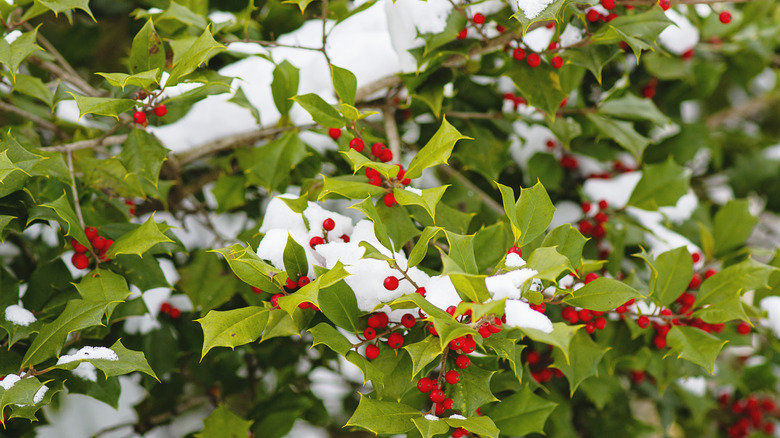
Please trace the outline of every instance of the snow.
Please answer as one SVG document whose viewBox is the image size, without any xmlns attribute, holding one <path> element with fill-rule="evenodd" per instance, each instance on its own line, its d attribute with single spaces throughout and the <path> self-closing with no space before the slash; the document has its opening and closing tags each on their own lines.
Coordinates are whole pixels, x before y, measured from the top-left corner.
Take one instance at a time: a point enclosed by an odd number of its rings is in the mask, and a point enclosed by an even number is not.
<svg viewBox="0 0 780 438">
<path fill-rule="evenodd" d="M 764 326 L 771 328 L 776 336 L 780 339 L 780 296 L 770 296 L 761 300 L 760 307 L 767 312 L 767 318 L 761 321 Z"/>
<path fill-rule="evenodd" d="M 695 395 L 700 396 L 705 396 L 707 388 L 706 385 L 706 379 L 700 375 L 696 377 L 691 377 L 681 378 L 677 380 L 677 384 L 683 389 Z"/>
<path fill-rule="evenodd" d="M 335 224 L 334 229 L 328 232 L 329 240 L 337 239 L 342 235 L 351 235 L 353 228 L 352 221 L 349 217 L 330 211 L 326 210 L 316 203 L 309 202 L 307 209 L 302 213 L 308 222 L 310 230 L 309 237 L 319 236 L 323 236 L 323 232 L 322 223 L 327 219 L 332 219 Z"/>
<path fill-rule="evenodd" d="M 405 190 L 410 192 L 419 196 L 422 196 L 423 194 L 422 190 L 410 186 L 406 186 L 408 187 L 405 187 Z"/>
<path fill-rule="evenodd" d="M 113 361 L 119 360 L 117 354 L 109 348 L 105 347 L 100 347 L 84 346 L 74 354 L 61 356 L 57 361 L 57 365 L 67 364 L 68 363 L 81 360 L 89 359 L 96 360 L 94 359 Z"/>
<path fill-rule="evenodd" d="M 18 38 L 22 35 L 22 32 L 18 30 L 14 30 L 4 36 L 4 38 L 8 44 L 12 43 Z"/>
<path fill-rule="evenodd" d="M 45 385 L 42 385 L 34 395 L 33 400 L 34 404 L 38 404 L 43 401 L 44 397 L 47 392 L 49 388 Z"/>
<path fill-rule="evenodd" d="M 466 420 L 467 418 L 461 415 L 457 414 L 453 414 L 448 418 L 452 419 L 461 420 Z"/>
<path fill-rule="evenodd" d="M 445 310 L 451 306 L 456 306 L 462 301 L 456 290 L 449 276 L 448 275 L 432 277 L 424 286 L 426 290 L 426 294 L 425 299 L 440 309 Z"/>
<path fill-rule="evenodd" d="M 586 198 L 595 201 L 606 200 L 611 207 L 618 209 L 624 208 L 628 202 L 635 187 L 641 178 L 642 174 L 639 170 L 631 172 L 627 172 L 610 179 L 602 179 L 590 178 L 584 183 L 582 191 Z"/>
<path fill-rule="evenodd" d="M 511 271 L 507 273 L 485 278 L 485 284 L 493 299 L 498 300 L 505 298 L 515 299 L 519 299 L 521 295 L 520 287 L 539 272 L 532 269 L 524 268 L 517 270 Z"/>
<path fill-rule="evenodd" d="M 300 230 L 306 233 L 306 228 L 304 224 L 302 216 L 290 209 L 280 198 L 293 199 L 297 197 L 293 195 L 287 194 L 272 198 L 267 207 L 263 216 L 263 223 L 258 232 L 265 234 L 273 229 Z"/>
<path fill-rule="evenodd" d="M 82 362 L 71 372 L 81 379 L 93 382 L 97 382 L 97 374 L 95 366 L 88 362 Z"/>
<path fill-rule="evenodd" d="M 546 333 L 550 333 L 554 330 L 551 320 L 542 313 L 532 309 L 527 302 L 519 300 L 507 300 L 505 303 L 505 311 L 506 321 L 505 325 L 513 327 L 534 329 Z"/>
<path fill-rule="evenodd" d="M 414 289 L 407 281 L 403 280 L 399 281 L 399 287 L 392 291 L 386 289 L 383 285 L 384 279 L 389 276 L 401 276 L 398 272 L 390 267 L 386 261 L 374 259 L 361 259 L 357 263 L 345 266 L 345 268 L 351 275 L 345 279 L 346 282 L 354 292 L 357 300 L 358 308 L 362 311 L 371 311 L 377 306 L 381 304 L 395 299 L 406 293 L 413 293 Z"/>
<path fill-rule="evenodd" d="M 505 261 L 505 267 L 515 268 L 524 266 L 526 263 L 524 259 L 518 254 L 513 252 L 508 254 Z"/>
<path fill-rule="evenodd" d="M 30 311 L 19 305 L 10 305 L 5 310 L 5 319 L 13 324 L 26 327 L 33 323 L 37 321 L 36 317 Z"/>
<path fill-rule="evenodd" d="M 556 209 L 551 222 L 549 228 L 553 229 L 561 225 L 568 224 L 576 224 L 582 217 L 582 211 L 580 205 L 571 201 L 560 201 L 554 205 Z"/>
<path fill-rule="evenodd" d="M 440 418 L 436 416 L 431 414 L 427 414 L 423 417 L 426 419 L 430 421 L 438 421 L 439 419 Z"/>
<path fill-rule="evenodd" d="M 530 20 L 535 18 L 548 6 L 554 1 L 552 0 L 517 0 L 517 5 L 523 12 L 526 18 Z"/>
<path fill-rule="evenodd" d="M 690 191 L 681 197 L 674 206 L 669 206 L 659 207 L 659 211 L 668 219 L 672 222 L 678 225 L 689 219 L 699 204 L 698 202 L 698 198 L 692 190 L 688 190 Z"/>
<path fill-rule="evenodd" d="M 661 45 L 670 52 L 678 56 L 694 48 L 699 41 L 699 31 L 686 17 L 673 9 L 669 9 L 665 13 L 668 18 L 675 23 L 669 26 L 659 35 L 658 39 Z"/>
<path fill-rule="evenodd" d="M 625 211 L 630 216 L 637 220 L 643 226 L 649 230 L 645 234 L 646 242 L 655 254 L 659 254 L 663 252 L 683 246 L 687 247 L 690 253 L 698 252 L 703 253 L 699 247 L 683 236 L 665 227 L 663 223 L 665 219 L 663 213 L 657 212 L 647 211 L 633 207 L 628 207 Z M 704 263 L 701 259 L 699 264 Z"/>
<path fill-rule="evenodd" d="M 0 387 L 7 391 L 8 390 L 15 385 L 15 383 L 21 380 L 20 376 L 15 374 L 8 374 L 10 375 L 6 375 L 2 381 L 0 381 Z"/>
</svg>

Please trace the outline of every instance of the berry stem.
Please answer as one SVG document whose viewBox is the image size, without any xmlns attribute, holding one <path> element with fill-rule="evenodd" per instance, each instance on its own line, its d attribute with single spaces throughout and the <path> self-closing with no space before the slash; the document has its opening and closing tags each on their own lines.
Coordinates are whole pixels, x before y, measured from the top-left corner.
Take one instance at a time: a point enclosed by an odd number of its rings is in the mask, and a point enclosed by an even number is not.
<svg viewBox="0 0 780 438">
<path fill-rule="evenodd" d="M 441 389 L 444 379 L 446 360 L 448 358 L 449 350 L 449 345 L 447 345 L 443 351 L 439 366 L 440 370 L 436 380 L 436 387 Z M 436 403 L 432 403 L 431 409 L 429 412 L 431 415 L 435 415 Z"/>
</svg>

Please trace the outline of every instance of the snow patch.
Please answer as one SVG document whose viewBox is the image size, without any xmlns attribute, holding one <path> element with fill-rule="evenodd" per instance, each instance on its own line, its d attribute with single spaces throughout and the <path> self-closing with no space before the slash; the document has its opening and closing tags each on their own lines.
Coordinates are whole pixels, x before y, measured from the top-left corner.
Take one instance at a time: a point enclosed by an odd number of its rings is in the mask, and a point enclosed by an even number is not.
<svg viewBox="0 0 780 438">
<path fill-rule="evenodd" d="M 641 178 L 642 174 L 639 170 L 632 172 L 627 172 L 610 179 L 599 179 L 591 178 L 587 180 L 583 186 L 583 192 L 585 196 L 594 201 L 606 200 L 612 208 L 620 209 L 625 207 L 635 187 Z"/>
<path fill-rule="evenodd" d="M 423 417 L 426 419 L 430 421 L 438 421 L 439 419 L 440 418 L 436 416 L 431 414 L 427 414 Z"/>
<path fill-rule="evenodd" d="M 87 359 L 99 359 L 111 361 L 115 361 L 119 360 L 118 356 L 112 349 L 105 347 L 100 347 L 84 346 L 74 354 L 61 356 L 57 361 L 57 365 L 60 365 L 76 361 Z"/>
<path fill-rule="evenodd" d="M 679 56 L 689 50 L 693 49 L 699 41 L 699 31 L 686 17 L 673 9 L 669 9 L 665 13 L 668 18 L 675 23 L 670 25 L 659 35 L 658 39 L 662 46 L 672 53 Z"/>
<path fill-rule="evenodd" d="M 762 320 L 762 324 L 772 329 L 775 335 L 780 338 L 780 296 L 769 296 L 760 301 L 760 307 L 768 313 L 767 318 Z"/>
<path fill-rule="evenodd" d="M 449 417 L 450 419 L 465 420 L 466 420 L 466 417 L 463 416 L 458 414 L 454 414 Z"/>
<path fill-rule="evenodd" d="M 523 12 L 526 18 L 530 20 L 535 18 L 549 6 L 554 0 L 518 0 L 517 5 Z"/>
<path fill-rule="evenodd" d="M 519 299 L 521 295 L 520 287 L 527 281 L 539 273 L 533 269 L 523 268 L 524 269 L 515 270 L 504 274 L 488 277 L 484 280 L 487 288 L 494 300 L 499 300 L 504 298 Z"/>
<path fill-rule="evenodd" d="M 419 196 L 422 196 L 423 194 L 422 190 L 410 186 L 406 186 L 408 187 L 405 187 L 405 190 L 415 194 Z"/>
<path fill-rule="evenodd" d="M 19 305 L 10 305 L 5 310 L 5 319 L 10 322 L 16 325 L 26 327 L 33 323 L 37 321 L 36 317 L 30 311 Z"/>
<path fill-rule="evenodd" d="M 508 254 L 505 261 L 505 266 L 512 268 L 521 267 L 525 265 L 526 261 L 518 254 L 513 252 Z"/>
<path fill-rule="evenodd" d="M 34 404 L 38 404 L 43 401 L 44 397 L 47 392 L 49 388 L 45 385 L 42 385 L 35 394 L 33 398 L 33 400 Z"/>
<path fill-rule="evenodd" d="M 82 362 L 71 372 L 81 379 L 93 382 L 97 382 L 97 374 L 95 366 L 88 362 Z"/>
<path fill-rule="evenodd" d="M 554 330 L 551 320 L 542 313 L 532 309 L 527 302 L 519 300 L 507 300 L 505 304 L 505 311 L 506 321 L 505 325 L 513 327 L 534 329 L 546 333 L 550 333 Z"/>
<path fill-rule="evenodd" d="M 4 379 L 0 382 L 0 387 L 7 391 L 8 390 L 15 385 L 15 383 L 21 380 L 20 376 L 19 376 L 15 374 L 10 374 L 6 376 L 5 375 Z"/>
</svg>

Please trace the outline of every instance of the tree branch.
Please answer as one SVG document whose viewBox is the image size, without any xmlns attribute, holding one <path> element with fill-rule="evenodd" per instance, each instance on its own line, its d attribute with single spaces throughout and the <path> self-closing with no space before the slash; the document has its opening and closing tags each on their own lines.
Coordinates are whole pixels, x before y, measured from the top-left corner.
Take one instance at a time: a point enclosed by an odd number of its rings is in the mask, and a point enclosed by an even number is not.
<svg viewBox="0 0 780 438">
<path fill-rule="evenodd" d="M 385 132 L 389 148 L 393 154 L 393 158 L 390 163 L 392 164 L 396 164 L 400 163 L 401 153 L 401 139 L 398 132 L 398 128 L 395 119 L 394 107 L 387 105 L 382 109 L 384 122 Z"/>
<path fill-rule="evenodd" d="M 8 111 L 15 114 L 27 119 L 40 126 L 44 128 L 52 131 L 61 136 L 61 133 L 57 126 L 51 122 L 17 107 L 7 103 L 3 101 L 0 101 L 0 110 Z"/>
<path fill-rule="evenodd" d="M 118 135 L 103 137 L 54 146 L 45 147 L 41 148 L 42 150 L 56 152 L 71 152 L 83 149 L 88 149 L 92 148 L 122 144 L 126 141 L 128 134 L 121 134 Z"/>
</svg>

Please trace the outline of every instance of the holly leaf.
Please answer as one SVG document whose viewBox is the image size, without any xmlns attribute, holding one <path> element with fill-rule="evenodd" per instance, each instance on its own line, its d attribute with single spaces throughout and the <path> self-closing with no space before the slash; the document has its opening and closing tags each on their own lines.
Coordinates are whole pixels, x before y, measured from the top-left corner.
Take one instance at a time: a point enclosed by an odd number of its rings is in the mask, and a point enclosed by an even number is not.
<svg viewBox="0 0 780 438">
<path fill-rule="evenodd" d="M 383 188 L 366 183 L 363 179 L 354 176 L 330 177 L 323 176 L 323 188 L 317 200 L 322 200 L 331 198 L 335 195 L 350 199 L 364 199 L 368 197 L 370 203 L 370 198 L 384 194 L 385 190 Z"/>
<path fill-rule="evenodd" d="M 692 278 L 693 272 L 693 262 L 690 254 L 685 246 L 667 251 L 661 254 L 656 258 L 655 265 L 657 272 L 657 278 L 652 292 L 656 297 L 662 306 L 667 306 L 678 298 L 687 288 Z"/>
<path fill-rule="evenodd" d="M 473 243 L 474 235 L 464 235 L 453 233 L 445 229 L 444 232 L 449 244 L 449 250 L 448 254 L 450 261 L 457 265 L 458 271 L 468 274 L 476 274 L 478 273 Z"/>
<path fill-rule="evenodd" d="M 712 233 L 714 240 L 714 254 L 717 258 L 744 245 L 759 220 L 750 213 L 749 202 L 746 198 L 738 200 L 729 200 L 726 205 L 719 209 L 714 218 Z"/>
<path fill-rule="evenodd" d="M 722 348 L 729 341 L 723 341 L 714 336 L 699 329 L 692 327 L 672 326 L 667 336 L 668 346 L 677 354 L 677 358 L 681 358 L 699 365 L 711 373 L 713 372 L 714 362 Z"/>
<path fill-rule="evenodd" d="M 602 358 L 609 348 L 606 348 L 596 344 L 586 332 L 579 332 L 574 337 L 570 346 L 569 357 L 568 361 L 564 358 L 560 350 L 554 350 L 552 354 L 554 359 L 554 366 L 562 371 L 569 383 L 570 389 L 570 396 L 573 396 L 577 388 L 583 381 L 589 377 L 597 375 L 598 370 L 598 366 Z"/>
<path fill-rule="evenodd" d="M 645 148 L 652 142 L 651 139 L 644 137 L 635 130 L 633 124 L 629 122 L 617 120 L 611 117 L 606 117 L 599 114 L 586 114 L 587 118 L 591 121 L 596 128 L 600 136 L 614 140 L 619 145 L 625 149 L 633 155 L 637 162 L 641 162 Z"/>
<path fill-rule="evenodd" d="M 688 171 L 669 158 L 665 163 L 644 165 L 642 176 L 631 194 L 628 204 L 647 210 L 655 210 L 660 206 L 675 205 L 681 196 L 688 192 L 690 175 Z"/>
<path fill-rule="evenodd" d="M 408 167 L 406 174 L 406 178 L 413 179 L 420 177 L 424 169 L 442 164 L 446 164 L 457 141 L 471 138 L 461 135 L 459 131 L 447 121 L 445 117 L 437 131 L 423 148 L 414 157 Z"/>
<path fill-rule="evenodd" d="M 378 211 L 370 198 L 367 198 L 362 201 L 349 207 L 361 211 L 369 219 L 374 223 L 374 231 L 377 238 L 382 245 L 389 249 L 394 249 L 390 239 L 387 228 L 384 222 L 382 221 Z"/>
<path fill-rule="evenodd" d="M 114 376 L 125 375 L 134 372 L 142 372 L 160 381 L 148 363 L 143 352 L 128 350 L 121 342 L 121 340 L 117 340 L 110 348 L 117 356 L 118 360 L 113 360 L 102 358 L 86 358 L 73 361 L 62 364 L 57 364 L 53 368 L 69 370 L 74 370 L 81 362 L 89 362 L 104 373 L 106 378 Z"/>
<path fill-rule="evenodd" d="M 491 418 L 484 416 L 473 416 L 465 419 L 455 418 L 444 418 L 443 421 L 450 426 L 454 428 L 461 427 L 469 431 L 470 434 L 474 434 L 483 437 L 498 438 L 499 433 L 500 431 Z"/>
<path fill-rule="evenodd" d="M 178 60 L 171 71 L 168 79 L 165 84 L 166 87 L 171 87 L 181 82 L 183 78 L 191 73 L 202 64 L 207 63 L 210 58 L 227 49 L 214 39 L 208 26 L 204 31 L 189 47 Z"/>
<path fill-rule="evenodd" d="M 357 81 L 355 75 L 350 71 L 331 64 L 330 66 L 334 88 L 340 100 L 349 105 L 354 106 L 357 87 Z"/>
<path fill-rule="evenodd" d="M 554 247 L 560 253 L 564 255 L 569 259 L 571 266 L 576 268 L 580 265 L 582 258 L 582 251 L 588 239 L 584 237 L 580 231 L 568 224 L 564 224 L 555 228 L 547 234 L 542 242 L 541 247 Z"/>
<path fill-rule="evenodd" d="M 640 298 L 644 296 L 639 292 L 624 282 L 604 277 L 599 277 L 577 290 L 573 292 L 567 297 L 563 301 L 572 306 L 581 307 L 592 310 L 599 311 L 608 311 L 616 308 L 632 298 Z"/>
<path fill-rule="evenodd" d="M 305 110 L 310 114 L 314 122 L 326 128 L 341 128 L 345 126 L 345 122 L 340 113 L 332 106 L 326 102 L 323 98 L 318 95 L 313 93 L 302 95 L 292 96 L 292 100 L 299 104 Z"/>
<path fill-rule="evenodd" d="M 570 263 L 569 259 L 555 248 L 551 247 L 541 247 L 534 250 L 528 259 L 526 268 L 535 269 L 538 273 L 533 277 L 554 281 L 559 277 L 561 273 L 566 271 L 573 272 L 573 268 Z"/>
<path fill-rule="evenodd" d="M 413 367 L 412 372 L 413 377 L 419 374 L 425 367 L 438 358 L 441 354 L 441 347 L 439 342 L 432 336 L 428 336 L 421 341 L 412 344 L 406 345 L 403 348 L 407 350 L 412 360 Z"/>
<path fill-rule="evenodd" d="M 445 421 L 435 420 L 430 420 L 423 416 L 411 419 L 417 428 L 423 438 L 430 438 L 434 436 L 449 433 L 450 427 Z"/>
<path fill-rule="evenodd" d="M 520 22 L 522 35 L 524 37 L 530 25 L 537 22 L 555 20 L 560 11 L 567 2 L 567 0 L 555 0 L 551 2 L 541 11 L 535 14 L 537 7 L 538 9 L 537 2 L 530 2 L 527 0 L 518 1 L 518 10 L 512 17 Z"/>
<path fill-rule="evenodd" d="M 522 356 L 522 352 L 527 345 L 517 344 L 515 340 L 506 338 L 501 338 L 492 336 L 483 340 L 483 345 L 492 349 L 496 354 L 500 358 L 508 361 L 512 370 L 517 378 L 518 382 L 522 382 L 523 367 Z"/>
<path fill-rule="evenodd" d="M 167 159 L 168 150 L 158 141 L 156 137 L 142 129 L 132 129 L 127 138 L 118 157 L 128 171 L 136 174 L 146 179 L 157 188 L 160 171 L 164 161 Z"/>
<path fill-rule="evenodd" d="M 289 179 L 290 172 L 309 155 L 304 144 L 300 139 L 298 131 L 291 131 L 257 149 L 257 159 L 253 166 L 245 170 L 249 183 L 261 185 L 270 191 L 279 189 L 284 182 Z"/>
<path fill-rule="evenodd" d="M 67 92 L 73 97 L 77 104 L 79 111 L 79 119 L 85 115 L 92 114 L 113 117 L 119 121 L 118 115 L 134 108 L 137 104 L 136 100 L 119 98 L 95 97 L 90 97 L 82 96 L 71 92 Z"/>
<path fill-rule="evenodd" d="M 431 240 L 436 238 L 443 229 L 444 228 L 427 226 L 425 227 L 418 240 L 413 247 L 408 259 L 407 266 L 410 267 L 415 266 L 422 261 L 427 253 L 428 247 Z"/>
<path fill-rule="evenodd" d="M 160 72 L 165 69 L 165 52 L 162 41 L 159 36 L 150 18 L 141 29 L 134 37 L 129 58 L 129 65 L 131 73 L 137 73 L 159 69 Z"/>
<path fill-rule="evenodd" d="M 313 335 L 312 347 L 321 344 L 325 345 L 332 350 L 340 355 L 345 356 L 350 350 L 352 346 L 348 339 L 332 326 L 326 323 L 320 323 L 308 330 Z"/>
<path fill-rule="evenodd" d="M 550 119 L 554 119 L 555 114 L 568 94 L 563 89 L 560 76 L 550 65 L 541 65 L 535 68 L 530 67 L 524 62 L 512 62 L 506 74 L 513 82 L 529 105 L 541 109 L 546 113 Z M 563 0 L 555 0 L 559 2 Z"/>
<path fill-rule="evenodd" d="M 569 361 L 569 354 L 571 341 L 577 331 L 583 327 L 582 325 L 571 325 L 561 322 L 557 322 L 553 324 L 553 331 L 549 334 L 535 329 L 525 328 L 519 329 L 526 335 L 535 341 L 554 346 L 560 350 L 567 364 Z"/>
<path fill-rule="evenodd" d="M 744 291 L 767 287 L 771 274 L 779 269 L 759 262 L 752 259 L 748 259 L 723 269 L 703 282 L 696 296 L 696 301 L 694 307 L 701 307 L 709 304 L 713 305 L 735 296 L 739 296 Z"/>
<path fill-rule="evenodd" d="M 490 381 L 493 375 L 497 371 L 488 371 L 472 363 L 470 366 L 460 371 L 460 380 L 458 384 L 450 387 L 449 395 L 453 400 L 454 409 L 460 410 L 465 416 L 472 416 L 476 414 L 476 410 L 487 403 L 497 400 L 490 389 Z"/>
<path fill-rule="evenodd" d="M 543 433 L 546 420 L 558 404 L 535 395 L 528 386 L 524 386 L 521 390 L 503 399 L 497 404 L 489 406 L 483 410 L 486 416 L 492 419 L 500 430 L 502 434 L 514 436 L 523 436 L 533 433 Z"/>
<path fill-rule="evenodd" d="M 155 89 L 159 82 L 161 75 L 161 70 L 157 68 L 155 69 L 146 71 L 130 75 L 123 73 L 94 73 L 97 75 L 104 77 L 109 84 L 116 87 L 120 87 L 124 91 L 125 87 L 129 85 L 136 86 L 145 90 Z"/>
<path fill-rule="evenodd" d="M 226 311 L 210 310 L 205 317 L 195 320 L 201 325 L 204 337 L 201 360 L 213 347 L 229 347 L 233 349 L 238 346 L 253 342 L 258 339 L 263 332 L 269 317 L 269 311 L 265 307 L 250 306 Z"/>
<path fill-rule="evenodd" d="M 244 438 L 250 435 L 250 428 L 254 422 L 250 420 L 245 420 L 221 403 L 207 417 L 203 419 L 204 427 L 200 433 L 194 435 L 199 438 L 206 438 L 218 436 L 226 438 Z"/>
<path fill-rule="evenodd" d="M 619 98 L 611 99 L 601 104 L 598 111 L 599 113 L 618 118 L 641 121 L 646 120 L 662 126 L 671 123 L 671 120 L 657 108 L 652 99 L 641 98 L 633 94 L 629 93 Z"/>
<path fill-rule="evenodd" d="M 299 78 L 299 70 L 285 59 L 274 68 L 273 75 L 273 80 L 271 84 L 271 89 L 274 102 L 277 108 L 282 116 L 287 116 L 294 103 L 291 99 L 298 92 Z"/>
<path fill-rule="evenodd" d="M 154 219 L 154 212 L 148 220 L 139 227 L 130 232 L 123 235 L 117 239 L 107 252 L 106 257 L 113 258 L 120 254 L 134 254 L 140 257 L 147 251 L 159 243 L 173 243 L 174 241 L 167 237 L 164 233 L 160 231 L 159 226 Z"/>
<path fill-rule="evenodd" d="M 68 196 L 64 193 L 58 199 L 52 202 L 40 205 L 40 207 L 52 210 L 55 214 L 54 219 L 59 222 L 62 230 L 64 230 L 66 235 L 74 238 L 81 244 L 89 247 L 91 245 L 84 231 L 81 227 L 79 221 L 68 200 Z M 40 218 L 40 216 L 31 214 L 30 218 L 28 218 L 28 223 L 34 219 Z"/>
<path fill-rule="evenodd" d="M 552 220 L 553 215 L 556 209 L 552 203 L 547 192 L 541 183 L 537 182 L 533 187 L 527 188 L 522 188 L 520 195 L 515 206 L 516 212 L 517 227 L 520 231 L 520 240 L 517 242 L 518 246 L 522 246 L 534 240 L 546 230 Z"/>
<path fill-rule="evenodd" d="M 418 194 L 406 189 L 396 188 L 393 191 L 396 201 L 402 205 L 418 205 L 424 208 L 435 224 L 435 216 L 436 207 L 449 185 L 446 185 L 423 190 Z"/>
<path fill-rule="evenodd" d="M 14 83 L 16 79 L 16 74 L 21 63 L 30 55 L 39 50 L 44 50 L 36 44 L 38 27 L 31 31 L 23 33 L 10 44 L 4 38 L 0 42 L 0 63 L 5 64 L 9 70 Z M 86 3 L 87 0 L 82 0 Z"/>
<path fill-rule="evenodd" d="M 309 264 L 306 255 L 305 249 L 300 245 L 288 234 L 288 238 L 283 253 L 283 261 L 288 277 L 296 281 L 303 276 L 307 276 L 309 269 Z"/>
<path fill-rule="evenodd" d="M 361 394 L 358 406 L 353 414 L 347 422 L 345 426 L 353 426 L 362 428 L 370 431 L 376 434 L 395 434 L 404 433 L 415 427 L 411 419 L 421 417 L 420 411 L 410 406 L 397 402 L 375 400 Z"/>
<path fill-rule="evenodd" d="M 602 71 L 605 66 L 618 56 L 621 52 L 620 48 L 616 45 L 609 46 L 603 45 L 587 45 L 573 50 L 566 51 L 565 57 L 568 62 L 588 69 L 595 77 L 600 85 L 602 82 Z"/>
</svg>

